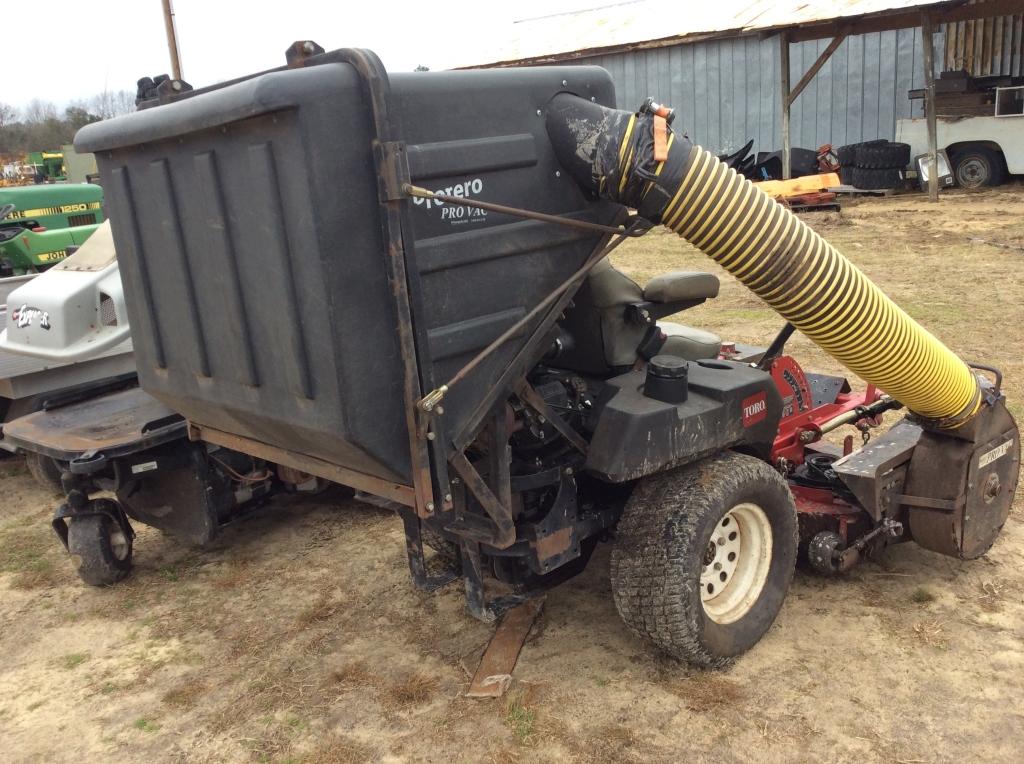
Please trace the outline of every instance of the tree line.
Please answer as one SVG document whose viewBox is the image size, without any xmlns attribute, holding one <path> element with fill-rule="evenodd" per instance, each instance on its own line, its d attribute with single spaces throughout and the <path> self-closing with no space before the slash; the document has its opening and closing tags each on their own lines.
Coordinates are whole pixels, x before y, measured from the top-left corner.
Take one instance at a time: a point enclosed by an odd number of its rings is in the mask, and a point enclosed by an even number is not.
<svg viewBox="0 0 1024 764">
<path fill-rule="evenodd" d="M 78 129 L 87 124 L 134 111 L 135 107 L 135 92 L 126 90 L 102 92 L 89 98 L 74 101 L 61 110 L 52 102 L 35 98 L 21 109 L 0 101 L 0 155 L 16 157 L 31 151 L 59 150 L 60 146 L 71 142 Z"/>
</svg>

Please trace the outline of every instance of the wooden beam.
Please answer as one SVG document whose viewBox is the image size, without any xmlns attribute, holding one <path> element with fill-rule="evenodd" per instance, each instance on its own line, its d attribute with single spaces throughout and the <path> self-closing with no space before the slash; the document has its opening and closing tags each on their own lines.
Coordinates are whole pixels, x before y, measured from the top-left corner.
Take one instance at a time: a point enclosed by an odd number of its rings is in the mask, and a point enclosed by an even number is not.
<svg viewBox="0 0 1024 764">
<path fill-rule="evenodd" d="M 935 99 L 934 54 L 934 32 L 932 18 L 928 13 L 923 13 L 920 18 L 922 30 L 923 58 L 925 81 L 925 103 L 928 139 L 928 155 L 926 161 L 928 169 L 928 189 L 929 201 L 938 202 L 937 121 Z"/>
<path fill-rule="evenodd" d="M 796 100 L 805 88 L 813 79 L 828 60 L 835 52 L 849 34 L 849 29 L 845 28 L 836 35 L 814 63 L 802 77 L 795 87 L 788 96 L 790 105 Z"/>
<path fill-rule="evenodd" d="M 783 162 L 783 180 L 791 179 L 791 156 L 790 111 L 792 101 L 790 97 L 790 62 L 789 35 L 787 29 L 779 33 L 780 55 L 780 72 L 782 116 Z"/>
<path fill-rule="evenodd" d="M 839 19 L 819 24 L 807 24 L 791 29 L 791 42 L 798 42 L 835 36 L 845 26 L 849 26 L 851 35 L 911 28 L 920 26 L 920 11 L 909 11 L 888 15 L 868 16 L 851 19 Z M 971 5 L 963 4 L 945 9 L 937 8 L 929 12 L 932 18 L 933 25 L 998 16 L 1019 14 L 1021 10 L 1021 0 L 988 0 Z"/>
</svg>

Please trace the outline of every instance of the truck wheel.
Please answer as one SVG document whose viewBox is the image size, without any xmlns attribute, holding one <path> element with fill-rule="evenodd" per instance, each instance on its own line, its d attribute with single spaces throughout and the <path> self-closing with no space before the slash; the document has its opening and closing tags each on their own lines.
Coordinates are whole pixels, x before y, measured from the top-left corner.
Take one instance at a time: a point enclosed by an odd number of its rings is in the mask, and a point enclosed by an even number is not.
<svg viewBox="0 0 1024 764">
<path fill-rule="evenodd" d="M 58 461 L 50 457 L 26 450 L 25 455 L 26 465 L 31 475 L 41 487 L 60 494 L 64 493 L 61 478 L 63 467 Z"/>
<path fill-rule="evenodd" d="M 999 152 L 983 146 L 969 146 L 956 151 L 952 159 L 953 163 L 953 171 L 958 185 L 964 188 L 979 188 L 999 185 L 1005 181 L 1005 174 L 1003 158 Z"/>
<path fill-rule="evenodd" d="M 673 656 L 704 667 L 722 667 L 757 643 L 772 624 L 787 593 L 795 569 L 798 530 L 795 505 L 785 480 L 767 464 L 752 457 L 726 452 L 693 465 L 646 478 L 635 489 L 620 520 L 611 557 L 611 583 L 615 605 L 628 628 Z"/>
<path fill-rule="evenodd" d="M 132 539 L 110 516 L 103 514 L 87 514 L 71 517 L 68 529 L 68 548 L 80 578 L 86 583 L 93 586 L 104 586 L 111 585 L 125 578 L 130 573 L 132 553 Z"/>
</svg>

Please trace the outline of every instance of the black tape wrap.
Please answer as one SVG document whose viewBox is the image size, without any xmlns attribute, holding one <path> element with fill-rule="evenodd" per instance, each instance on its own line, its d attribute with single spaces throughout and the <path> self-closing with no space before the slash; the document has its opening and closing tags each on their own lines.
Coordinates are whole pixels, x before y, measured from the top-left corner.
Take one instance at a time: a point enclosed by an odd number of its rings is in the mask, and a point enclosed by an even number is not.
<svg viewBox="0 0 1024 764">
<path fill-rule="evenodd" d="M 602 198 L 634 208 L 641 216 L 655 224 L 662 222 L 662 215 L 694 155 L 693 147 L 687 136 L 673 133 L 667 125 L 667 133 L 674 147 L 660 171 L 654 157 L 654 115 L 649 113 L 630 113 L 604 107 L 563 92 L 551 100 L 547 113 L 547 128 L 557 153 L 570 173 L 584 187 Z"/>
</svg>

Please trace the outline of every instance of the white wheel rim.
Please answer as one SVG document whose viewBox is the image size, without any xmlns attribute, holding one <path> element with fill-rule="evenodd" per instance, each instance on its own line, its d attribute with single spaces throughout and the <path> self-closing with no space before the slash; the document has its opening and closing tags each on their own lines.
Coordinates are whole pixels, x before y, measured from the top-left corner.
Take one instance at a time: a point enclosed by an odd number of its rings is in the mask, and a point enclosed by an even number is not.
<svg viewBox="0 0 1024 764">
<path fill-rule="evenodd" d="M 713 621 L 720 624 L 733 623 L 747 614 L 758 600 L 766 582 L 772 558 L 772 530 L 767 516 L 757 504 L 741 503 L 734 507 L 720 519 L 713 532 L 705 552 L 700 579 L 702 603 L 706 614 Z"/>
<path fill-rule="evenodd" d="M 111 527 L 108 535 L 110 546 L 112 553 L 117 560 L 122 561 L 127 558 L 129 551 L 129 543 L 127 537 L 124 532 L 115 522 L 111 521 Z"/>
</svg>

